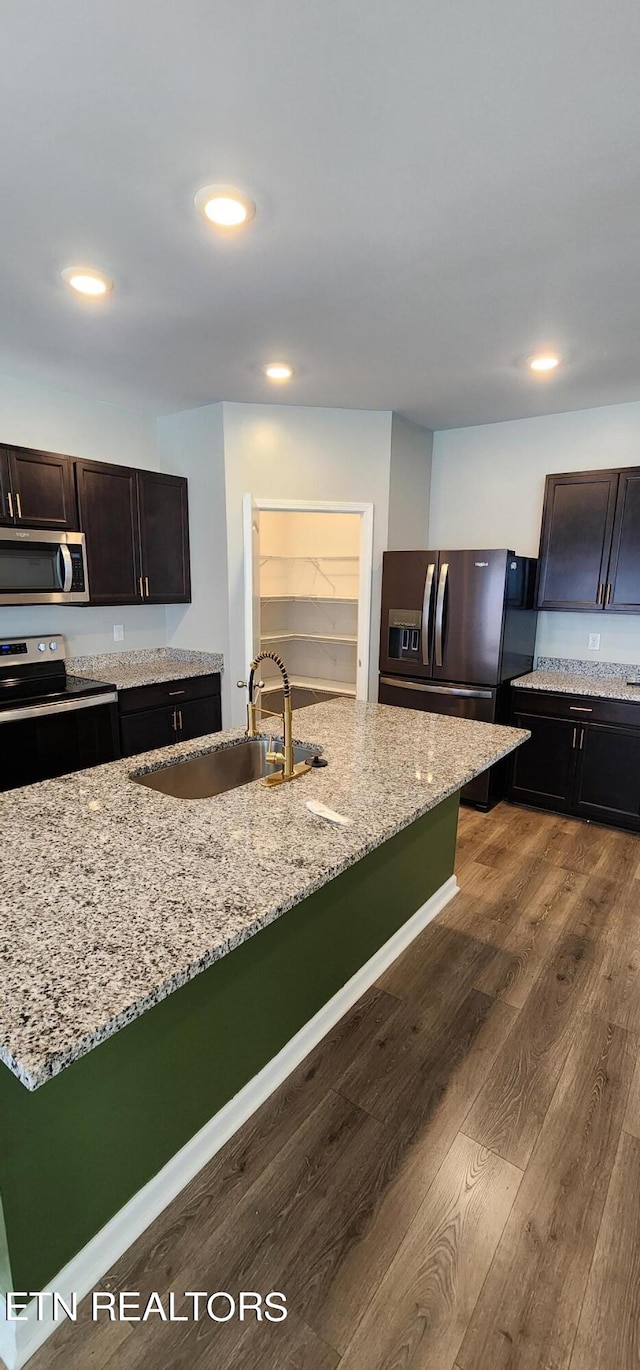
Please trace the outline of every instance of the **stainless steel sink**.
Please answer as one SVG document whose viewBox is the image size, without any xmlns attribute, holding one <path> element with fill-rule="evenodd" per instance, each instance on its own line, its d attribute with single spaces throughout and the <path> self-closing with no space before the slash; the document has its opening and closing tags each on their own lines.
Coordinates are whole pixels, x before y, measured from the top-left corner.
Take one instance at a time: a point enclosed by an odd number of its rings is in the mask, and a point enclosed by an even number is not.
<svg viewBox="0 0 640 1370">
<path fill-rule="evenodd" d="M 280 767 L 266 760 L 269 745 L 266 739 L 252 738 L 203 755 L 175 762 L 149 773 L 131 776 L 137 783 L 177 798 L 194 800 L 212 797 L 272 774 Z M 310 760 L 316 753 L 312 748 L 298 744 L 294 748 L 294 763 Z"/>
</svg>

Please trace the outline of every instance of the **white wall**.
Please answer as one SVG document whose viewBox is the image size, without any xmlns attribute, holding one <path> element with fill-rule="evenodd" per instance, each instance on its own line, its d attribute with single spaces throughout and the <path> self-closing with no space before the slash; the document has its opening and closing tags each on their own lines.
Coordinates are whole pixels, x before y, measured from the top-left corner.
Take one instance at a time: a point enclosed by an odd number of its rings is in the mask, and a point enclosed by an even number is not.
<svg viewBox="0 0 640 1370">
<path fill-rule="evenodd" d="M 259 498 L 314 499 L 370 502 L 374 503 L 374 556 L 370 674 L 371 697 L 376 698 L 378 653 L 377 626 L 379 621 L 381 562 L 387 539 L 391 424 L 391 413 L 263 405 L 224 404 L 224 421 L 230 626 L 228 675 L 232 682 L 247 675 L 244 646 L 242 497 L 247 492 Z M 231 708 L 234 721 L 241 722 L 244 716 L 244 698 L 236 691 Z"/>
<path fill-rule="evenodd" d="M 430 492 L 432 465 L 433 432 L 394 413 L 392 417 L 389 508 L 387 545 L 390 550 L 410 550 L 429 547 Z"/>
<path fill-rule="evenodd" d="M 227 667 L 229 628 L 223 418 L 222 404 L 216 404 L 158 419 L 158 441 L 161 469 L 188 478 L 189 513 L 191 554 L 192 604 L 166 606 L 167 643 L 172 646 L 205 651 L 223 651 Z M 223 677 L 223 718 L 226 726 L 229 709 L 230 676 L 226 668 Z"/>
<path fill-rule="evenodd" d="M 67 392 L 7 376 L 0 376 L 0 440 L 4 443 L 36 447 L 92 459 L 158 470 L 155 421 L 151 418 Z M 132 606 L 128 608 L 107 608 L 56 606 L 30 606 L 0 609 L 0 636 L 62 632 L 67 637 L 72 653 L 77 655 L 163 645 L 165 641 L 165 610 L 158 606 Z M 124 624 L 126 640 L 121 644 L 113 644 L 113 623 Z"/>
<path fill-rule="evenodd" d="M 430 537 L 433 547 L 508 547 L 523 555 L 537 555 L 545 477 L 547 473 L 640 465 L 640 401 L 634 403 L 435 433 L 434 438 L 431 496 Z M 543 613 L 539 617 L 536 654 L 624 662 L 640 663 L 640 617 L 624 615 Z M 588 651 L 588 633 L 599 632 L 602 638 L 599 652 Z"/>
</svg>

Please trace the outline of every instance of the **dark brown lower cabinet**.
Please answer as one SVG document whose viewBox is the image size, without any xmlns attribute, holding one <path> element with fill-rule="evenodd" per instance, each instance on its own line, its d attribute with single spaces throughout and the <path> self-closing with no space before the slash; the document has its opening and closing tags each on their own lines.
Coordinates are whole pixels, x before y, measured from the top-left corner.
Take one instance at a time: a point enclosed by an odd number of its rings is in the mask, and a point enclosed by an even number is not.
<svg viewBox="0 0 640 1370">
<path fill-rule="evenodd" d="M 512 723 L 531 732 L 531 739 L 515 752 L 512 759 L 509 798 L 514 801 L 570 814 L 640 832 L 640 704 L 522 690 L 515 690 Z"/>
<path fill-rule="evenodd" d="M 575 812 L 598 821 L 640 828 L 640 731 L 599 725 L 583 726 L 580 737 L 580 752 L 575 794 Z"/>
<path fill-rule="evenodd" d="M 531 741 L 519 748 L 515 754 L 513 765 L 510 797 L 526 802 L 537 803 L 560 810 L 568 810 L 571 806 L 575 761 L 574 744 L 576 725 L 564 720 L 521 713 L 513 716 L 513 725 L 528 730 L 532 733 Z"/>
<path fill-rule="evenodd" d="M 123 756 L 131 756 L 219 731 L 221 726 L 220 675 L 216 673 L 209 675 L 184 679 L 120 691 L 118 698 L 121 747 Z"/>
</svg>

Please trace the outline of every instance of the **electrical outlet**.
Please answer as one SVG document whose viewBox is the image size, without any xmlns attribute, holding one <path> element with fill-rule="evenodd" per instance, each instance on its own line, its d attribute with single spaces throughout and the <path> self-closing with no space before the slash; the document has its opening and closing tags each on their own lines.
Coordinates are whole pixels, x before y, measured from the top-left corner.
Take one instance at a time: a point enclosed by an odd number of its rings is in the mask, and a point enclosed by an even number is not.
<svg viewBox="0 0 640 1370">
<path fill-rule="evenodd" d="M 588 637 L 588 649 L 596 651 L 600 649 L 600 633 L 590 633 Z"/>
<path fill-rule="evenodd" d="M 113 635 L 114 641 L 119 642 L 124 641 L 124 626 L 120 624 L 114 624 L 113 627 Z"/>
</svg>

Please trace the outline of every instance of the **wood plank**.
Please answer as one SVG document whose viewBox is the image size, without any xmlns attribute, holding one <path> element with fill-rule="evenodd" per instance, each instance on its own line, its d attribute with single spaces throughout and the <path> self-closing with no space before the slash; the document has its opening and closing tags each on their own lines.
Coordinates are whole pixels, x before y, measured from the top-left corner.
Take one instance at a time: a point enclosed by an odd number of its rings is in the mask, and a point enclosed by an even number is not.
<svg viewBox="0 0 640 1370">
<path fill-rule="evenodd" d="M 586 1003 L 586 1007 L 589 1012 L 636 1033 L 640 1031 L 640 939 L 634 944 L 620 934 L 617 938 L 605 937 L 600 944 L 601 952 L 596 972 L 593 977 Z"/>
<path fill-rule="evenodd" d="M 513 907 L 509 923 L 499 923 L 498 943 L 503 955 L 492 960 L 479 976 L 475 984 L 478 989 L 501 998 L 516 1008 L 523 1006 L 542 968 L 563 931 L 570 913 L 578 898 L 586 879 L 572 872 L 543 863 L 542 869 L 537 871 L 535 884 L 531 890 L 523 892 Z"/>
<path fill-rule="evenodd" d="M 28 1364 L 40 1370 L 101 1370 L 110 1361 L 116 1365 L 122 1355 L 124 1364 L 124 1344 L 134 1331 L 134 1325 L 123 1322 L 102 1321 L 91 1323 L 91 1294 L 78 1305 L 78 1322 L 65 1321 L 60 1323 L 56 1331 Z M 105 1286 L 100 1283 L 96 1288 L 100 1290 Z"/>
<path fill-rule="evenodd" d="M 418 1074 L 408 1079 L 402 1095 L 390 1102 L 386 1118 L 371 1135 L 369 1151 L 364 1144 L 357 1155 L 346 1154 L 331 1175 L 331 1201 L 325 1204 L 321 1223 L 305 1225 L 305 1259 L 301 1262 L 292 1258 L 282 1276 L 296 1307 L 315 1330 L 337 1350 L 344 1350 L 379 1281 L 383 1278 L 395 1253 L 455 1137 L 468 1106 L 469 1097 L 478 1090 L 514 1020 L 514 1010 L 472 991 L 422 1060 Z"/>
<path fill-rule="evenodd" d="M 296 1314 L 289 1311 L 286 1322 L 277 1324 L 264 1322 L 248 1327 L 235 1349 L 232 1364 L 234 1370 L 335 1370 L 340 1361 L 339 1355 L 316 1335 Z M 213 1370 L 211 1359 L 205 1360 L 204 1365 Z M 223 1365 L 216 1359 L 217 1370 L 224 1370 Z"/>
<path fill-rule="evenodd" d="M 385 1370 L 401 1366 L 407 1370 L 448 1369 L 453 1363 L 522 1178 L 520 1171 L 459 1133 L 386 1276 L 379 1287 L 340 1363 L 343 1370 L 361 1370 L 364 1365 Z"/>
<path fill-rule="evenodd" d="M 509 1037 L 464 1124 L 465 1132 L 523 1169 L 527 1164 L 571 1045 L 574 1019 L 584 1000 L 585 990 L 593 964 L 593 944 L 570 933 L 554 947 Z"/>
<path fill-rule="evenodd" d="M 623 1126 L 625 1131 L 640 1139 L 640 1057 L 639 1055 L 632 1080 L 627 1107 Z"/>
<path fill-rule="evenodd" d="M 136 1269 L 128 1268 L 125 1285 L 118 1265 L 104 1283 L 109 1287 L 138 1289 L 143 1296 L 154 1289 L 164 1292 L 171 1290 L 255 1290 L 265 1293 L 278 1288 L 290 1294 L 279 1278 L 289 1258 L 299 1267 L 307 1268 L 305 1246 L 307 1225 L 316 1228 L 327 1199 L 327 1187 L 342 1151 L 351 1150 L 354 1166 L 361 1164 L 364 1146 L 368 1155 L 375 1147 L 372 1119 L 331 1090 L 253 1183 L 221 1217 L 213 1204 L 209 1209 L 206 1222 L 200 1219 L 176 1236 L 174 1244 L 148 1261 L 142 1252 Z M 211 1353 L 209 1320 L 197 1323 L 147 1323 L 144 1337 L 128 1339 L 125 1358 L 118 1362 L 118 1370 L 149 1370 L 152 1365 L 170 1364 L 173 1370 L 184 1370 L 198 1365 L 201 1352 Z M 214 1324 L 216 1353 L 222 1366 L 226 1355 L 231 1361 L 245 1328 L 241 1323 Z"/>
<path fill-rule="evenodd" d="M 377 981 L 377 988 L 401 1000 L 411 1002 L 424 1021 L 433 1019 L 437 1012 L 464 997 L 480 970 L 492 958 L 492 950 L 472 935 L 449 929 L 444 922 L 439 919 L 427 927 Z"/>
<path fill-rule="evenodd" d="M 636 1370 L 640 1361 L 639 1291 L 640 1287 L 640 1209 L 636 1200 L 640 1190 L 640 1140 L 623 1133 L 612 1174 L 570 1365 L 572 1370 Z"/>
<path fill-rule="evenodd" d="M 633 1066 L 626 1032 L 616 1027 L 582 1016 L 575 1041 L 467 1331 L 457 1359 L 462 1370 L 567 1370 L 622 1124 Z"/>
</svg>

